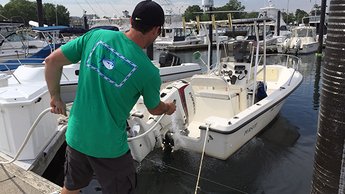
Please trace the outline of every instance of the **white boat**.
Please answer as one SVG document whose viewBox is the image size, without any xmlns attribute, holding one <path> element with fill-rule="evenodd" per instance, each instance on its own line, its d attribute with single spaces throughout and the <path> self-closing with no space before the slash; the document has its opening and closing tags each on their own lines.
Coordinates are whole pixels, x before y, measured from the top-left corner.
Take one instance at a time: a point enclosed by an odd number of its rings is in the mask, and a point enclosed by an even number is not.
<svg viewBox="0 0 345 194">
<path fill-rule="evenodd" d="M 206 74 L 193 76 L 190 81 L 176 81 L 161 91 L 161 101 L 175 101 L 177 109 L 172 116 L 151 116 L 139 99 L 128 120 L 129 128 L 129 139 L 132 155 L 137 161 L 141 161 L 144 157 L 156 147 L 172 146 L 174 150 L 183 149 L 205 154 L 220 159 L 225 160 L 256 135 L 277 116 L 287 97 L 302 83 L 302 76 L 296 69 L 300 60 L 296 56 L 282 55 L 286 57 L 285 63 L 266 65 L 266 55 L 259 60 L 259 49 L 256 49 L 256 56 L 249 54 L 254 50 L 252 42 L 246 41 L 233 42 L 234 57 L 227 56 L 223 58 L 216 68 Z"/>
<path fill-rule="evenodd" d="M 169 52 L 165 51 L 160 53 L 159 60 L 157 61 L 151 61 L 159 68 L 160 72 L 161 79 L 163 83 L 169 82 L 190 77 L 196 74 L 201 74 L 202 72 L 202 67 L 197 63 L 182 63 L 179 57 L 174 54 L 173 54 Z"/>
<path fill-rule="evenodd" d="M 36 34 L 31 30 L 16 26 L 10 25 L 1 25 L 0 30 L 0 57 L 3 58 L 7 57 L 8 58 L 15 58 L 13 57 L 21 58 L 29 56 L 37 52 L 43 48 L 48 45 L 45 41 L 37 39 L 31 35 Z"/>
<path fill-rule="evenodd" d="M 286 39 L 282 45 L 282 51 L 286 53 L 303 54 L 312 53 L 317 51 L 318 47 L 318 42 L 316 38 L 316 27 L 310 26 L 301 25 L 297 27 L 296 27 L 291 30 L 292 32 L 291 38 Z"/>
<path fill-rule="evenodd" d="M 273 21 L 271 21 L 266 24 L 269 28 L 270 31 L 273 32 L 273 37 L 277 39 L 276 43 L 275 43 L 277 48 L 276 48 L 279 53 L 282 53 L 282 45 L 286 39 L 287 39 L 291 37 L 291 32 L 288 27 L 283 18 L 283 14 L 282 13 L 279 9 L 275 7 L 271 0 L 268 1 L 268 6 L 261 8 L 260 9 L 259 18 L 263 17 L 265 16 L 273 19 Z"/>
<path fill-rule="evenodd" d="M 48 109 L 50 101 L 50 96 L 46 84 L 44 76 L 44 64 L 41 59 L 36 62 L 27 63 L 23 62 L 13 71 L 9 71 L 0 73 L 0 157 L 9 160 L 16 158 L 15 164 L 26 170 L 31 170 L 40 175 L 42 174 L 64 141 L 64 134 L 66 119 L 55 114 L 50 114 Z M 182 63 L 176 64 L 169 63 L 163 64 L 160 68 L 160 73 L 164 82 L 189 77 L 193 74 L 201 72 L 201 68 L 199 64 L 195 63 Z M 64 66 L 61 81 L 61 95 L 65 102 L 69 103 L 73 102 L 77 86 L 79 70 L 79 64 Z M 30 129 L 34 124 L 33 131 L 22 151 L 21 146 Z M 46 113 L 36 126 L 35 120 L 42 112 Z M 4 64 L 0 62 L 0 66 L 3 65 L 9 66 L 14 64 Z M 16 157 L 17 152 L 22 152 Z"/>
<path fill-rule="evenodd" d="M 165 49 L 170 46 L 182 46 L 196 44 L 203 43 L 203 38 L 201 38 L 194 32 L 192 28 L 174 27 L 169 26 L 167 27 L 162 28 L 162 32 L 160 36 L 155 40 L 154 45 L 156 49 Z"/>
<path fill-rule="evenodd" d="M 41 112 L 45 110 L 49 107 L 50 99 L 44 76 L 44 65 L 40 60 L 37 64 L 23 65 L 20 66 L 12 72 L 2 73 L 0 75 L 0 157 L 8 160 L 12 160 L 20 150 L 25 138 L 34 122 Z M 42 174 L 54 156 L 57 151 L 64 141 L 64 130 L 63 125 L 58 125 L 59 115 L 47 113 L 39 122 L 32 132 L 30 137 L 14 164 L 26 170 L 31 170 L 40 175 Z M 79 65 L 75 64 L 64 67 L 63 74 L 61 81 L 61 89 L 63 97 L 67 102 L 71 102 L 74 98 L 77 80 L 76 70 L 79 69 Z"/>
<path fill-rule="evenodd" d="M 130 17 L 118 17 L 114 18 L 107 18 L 89 19 L 88 22 L 89 26 L 90 24 L 90 29 L 102 26 L 114 26 L 118 28 L 119 30 L 124 32 L 130 29 Z"/>
</svg>

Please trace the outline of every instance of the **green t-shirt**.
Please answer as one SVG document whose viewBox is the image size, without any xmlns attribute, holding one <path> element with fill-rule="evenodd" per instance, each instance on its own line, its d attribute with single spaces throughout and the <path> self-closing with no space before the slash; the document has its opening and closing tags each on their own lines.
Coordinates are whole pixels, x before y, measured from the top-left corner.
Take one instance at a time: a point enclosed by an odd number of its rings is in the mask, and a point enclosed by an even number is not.
<svg viewBox="0 0 345 194">
<path fill-rule="evenodd" d="M 118 157 L 126 153 L 129 149 L 127 141 L 126 120 L 129 116 L 129 112 L 142 94 L 146 107 L 150 109 L 157 107 L 160 101 L 159 94 L 161 82 L 158 68 L 154 66 L 150 60 L 140 47 L 121 32 L 106 30 L 95 30 L 89 32 L 78 38 L 62 46 L 61 49 L 64 55 L 73 63 L 80 61 L 80 67 L 77 94 L 69 117 L 68 128 L 66 132 L 66 140 L 69 146 L 87 155 L 100 158 L 113 158 Z"/>
</svg>

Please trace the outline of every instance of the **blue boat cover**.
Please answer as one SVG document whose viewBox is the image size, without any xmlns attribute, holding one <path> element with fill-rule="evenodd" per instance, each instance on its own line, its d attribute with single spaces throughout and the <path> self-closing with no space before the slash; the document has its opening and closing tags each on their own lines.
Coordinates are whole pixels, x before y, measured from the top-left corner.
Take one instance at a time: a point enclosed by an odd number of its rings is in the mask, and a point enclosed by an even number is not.
<svg viewBox="0 0 345 194">
<path fill-rule="evenodd" d="M 33 27 L 32 30 L 41 32 L 52 31 L 59 31 L 70 27 L 66 26 L 48 26 L 46 27 Z"/>
<path fill-rule="evenodd" d="M 4 71 L 16 69 L 18 66 L 27 64 L 34 65 L 40 65 L 44 60 L 51 52 L 51 48 L 53 45 L 51 44 L 46 46 L 36 53 L 27 58 L 19 59 L 11 59 L 0 63 L 0 71 Z M 55 44 L 55 48 L 59 48 L 62 44 Z"/>
</svg>

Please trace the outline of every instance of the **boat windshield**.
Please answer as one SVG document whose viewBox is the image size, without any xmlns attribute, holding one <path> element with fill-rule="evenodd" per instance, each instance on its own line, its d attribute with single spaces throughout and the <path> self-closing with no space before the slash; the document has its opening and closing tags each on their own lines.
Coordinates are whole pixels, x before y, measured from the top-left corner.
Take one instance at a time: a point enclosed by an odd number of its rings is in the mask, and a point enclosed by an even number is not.
<svg viewBox="0 0 345 194">
<path fill-rule="evenodd" d="M 240 62 L 250 62 L 251 58 L 251 54 L 253 46 L 253 42 L 252 41 L 244 40 L 238 40 L 229 43 L 226 45 L 224 50 L 222 53 L 222 58 L 226 58 L 227 61 Z"/>
<path fill-rule="evenodd" d="M 12 42 L 17 42 L 25 40 L 31 41 L 35 39 L 31 36 L 27 34 L 22 33 L 18 34 L 16 33 L 14 33 L 5 38 L 9 41 Z"/>
<path fill-rule="evenodd" d="M 297 29 L 293 30 L 293 36 L 296 37 L 313 37 L 313 33 L 312 29 L 308 29 L 304 28 L 306 29 Z"/>
</svg>

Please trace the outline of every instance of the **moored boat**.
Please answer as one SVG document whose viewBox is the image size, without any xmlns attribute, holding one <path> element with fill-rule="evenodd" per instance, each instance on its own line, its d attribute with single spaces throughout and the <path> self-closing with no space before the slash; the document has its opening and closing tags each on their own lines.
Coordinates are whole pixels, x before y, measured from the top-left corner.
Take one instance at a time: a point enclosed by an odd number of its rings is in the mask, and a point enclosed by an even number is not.
<svg viewBox="0 0 345 194">
<path fill-rule="evenodd" d="M 153 148 L 171 146 L 173 150 L 183 149 L 203 153 L 216 158 L 225 160 L 256 135 L 276 117 L 284 103 L 285 99 L 299 86 L 303 79 L 297 68 L 300 61 L 297 57 L 288 55 L 279 55 L 287 58 L 284 63 L 266 64 L 267 55 L 259 56 L 260 43 L 255 43 L 245 40 L 232 42 L 226 50 L 231 50 L 234 56 L 228 55 L 222 58 L 215 68 L 203 75 L 194 75 L 189 82 L 184 80 L 174 82 L 161 91 L 162 101 L 176 101 L 177 110 L 172 116 L 154 116 L 149 114 L 140 99 L 132 111 L 132 116 L 128 119 L 129 127 L 130 145 L 133 157 L 140 162 Z M 264 20 L 258 18 L 257 22 Z"/>
</svg>

